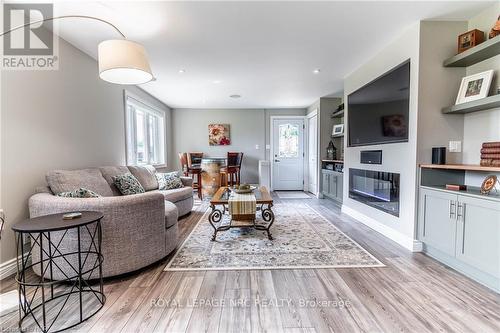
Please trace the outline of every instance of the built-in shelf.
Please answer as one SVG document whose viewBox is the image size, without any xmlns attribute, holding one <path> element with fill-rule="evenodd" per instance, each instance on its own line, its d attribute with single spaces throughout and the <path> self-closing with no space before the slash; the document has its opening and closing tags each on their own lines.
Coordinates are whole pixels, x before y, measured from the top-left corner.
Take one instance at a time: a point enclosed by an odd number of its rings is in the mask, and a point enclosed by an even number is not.
<svg viewBox="0 0 500 333">
<path fill-rule="evenodd" d="M 469 102 L 459 104 L 448 107 L 442 109 L 442 113 L 449 114 L 462 114 L 474 112 L 496 108 L 500 108 L 500 94 L 499 94 Z"/>
<path fill-rule="evenodd" d="M 323 159 L 322 162 L 337 163 L 344 163 L 344 161 L 342 160 L 333 160 Z"/>
<path fill-rule="evenodd" d="M 446 189 L 446 186 L 421 186 L 421 188 L 427 189 L 438 190 L 444 192 L 455 194 L 466 195 L 472 196 L 481 199 L 488 199 L 498 201 L 500 201 L 500 194 L 494 191 L 493 191 L 486 195 L 481 193 L 480 187 L 470 186 L 468 186 L 466 190 L 454 191 L 456 190 L 450 190 Z"/>
<path fill-rule="evenodd" d="M 446 164 L 442 165 L 434 164 L 421 164 L 420 166 L 421 168 L 434 169 L 458 170 L 471 171 L 494 172 L 500 172 L 500 167 L 484 166 L 477 165 L 461 164 Z"/>
<path fill-rule="evenodd" d="M 473 65 L 482 61 L 500 54 L 500 36 L 497 36 L 486 41 L 459 54 L 445 60 L 442 66 L 449 67 L 465 67 Z"/>
<path fill-rule="evenodd" d="M 339 118 L 344 117 L 344 111 L 342 108 L 342 110 L 334 112 L 331 117 L 334 118 Z"/>
</svg>

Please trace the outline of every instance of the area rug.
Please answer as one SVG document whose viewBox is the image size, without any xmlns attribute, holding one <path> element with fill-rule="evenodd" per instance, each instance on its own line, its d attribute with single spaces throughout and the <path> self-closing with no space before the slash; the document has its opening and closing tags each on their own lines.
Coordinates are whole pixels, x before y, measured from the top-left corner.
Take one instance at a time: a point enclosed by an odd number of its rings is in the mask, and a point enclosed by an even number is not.
<svg viewBox="0 0 500 333">
<path fill-rule="evenodd" d="M 304 192 L 300 191 L 275 191 L 276 195 L 281 199 L 309 199 L 312 197 L 310 196 Z"/>
<path fill-rule="evenodd" d="M 208 210 L 165 268 L 166 271 L 203 270 L 237 270 L 270 269 L 329 268 L 364 267 L 384 267 L 382 263 L 371 254 L 342 232 L 307 204 L 300 204 L 276 204 L 273 208 L 275 215 L 275 222 L 271 229 L 274 240 L 270 241 L 266 236 L 265 232 L 247 228 L 236 228 L 217 233 L 217 240 L 212 243 L 211 238 L 213 230 L 208 221 Z M 229 223 L 229 216 L 225 215 L 222 223 Z"/>
</svg>

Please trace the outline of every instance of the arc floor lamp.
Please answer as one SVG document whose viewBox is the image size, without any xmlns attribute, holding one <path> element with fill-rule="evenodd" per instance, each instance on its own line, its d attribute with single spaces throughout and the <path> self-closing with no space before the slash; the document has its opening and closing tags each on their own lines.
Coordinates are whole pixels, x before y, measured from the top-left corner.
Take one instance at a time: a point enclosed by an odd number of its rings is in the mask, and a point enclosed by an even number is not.
<svg viewBox="0 0 500 333">
<path fill-rule="evenodd" d="M 80 15 L 64 15 L 31 22 L 15 27 L 0 34 L 0 37 L 5 35 L 13 31 L 35 24 L 53 20 L 69 18 L 89 19 L 102 22 L 110 26 L 119 33 L 122 39 L 105 40 L 98 45 L 98 54 L 99 76 L 102 80 L 112 83 L 129 85 L 142 84 L 154 80 L 145 49 L 141 44 L 128 40 L 124 34 L 113 24 L 105 20 L 96 17 Z M 0 316 L 15 310 L 17 308 L 19 299 L 16 291 L 12 291 L 0 295 Z M 0 239 L 4 223 L 3 212 L 0 216 Z"/>
<path fill-rule="evenodd" d="M 98 45 L 98 54 L 99 76 L 102 80 L 116 84 L 125 84 L 129 85 L 142 84 L 154 80 L 154 77 L 151 71 L 145 48 L 139 43 L 128 40 L 124 34 L 113 24 L 103 19 L 97 17 L 81 15 L 64 15 L 31 22 L 15 27 L 0 34 L 1 37 L 11 32 L 34 24 L 61 19 L 71 18 L 88 19 L 102 22 L 110 26 L 119 33 L 123 39 L 119 39 L 105 40 Z"/>
</svg>

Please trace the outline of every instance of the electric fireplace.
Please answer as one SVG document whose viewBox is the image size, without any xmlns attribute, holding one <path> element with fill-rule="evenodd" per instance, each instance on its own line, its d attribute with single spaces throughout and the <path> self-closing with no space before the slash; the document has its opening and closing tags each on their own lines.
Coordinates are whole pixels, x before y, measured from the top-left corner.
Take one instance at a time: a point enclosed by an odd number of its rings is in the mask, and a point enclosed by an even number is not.
<svg viewBox="0 0 500 333">
<path fill-rule="evenodd" d="M 390 214 L 399 217 L 400 179 L 400 174 L 394 173 L 349 168 L 349 197 L 355 200 Z"/>
</svg>

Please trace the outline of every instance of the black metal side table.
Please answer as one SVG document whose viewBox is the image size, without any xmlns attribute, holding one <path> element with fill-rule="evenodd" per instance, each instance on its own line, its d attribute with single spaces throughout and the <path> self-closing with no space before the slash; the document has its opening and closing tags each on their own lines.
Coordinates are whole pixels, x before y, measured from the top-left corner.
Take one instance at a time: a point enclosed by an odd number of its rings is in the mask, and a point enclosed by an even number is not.
<svg viewBox="0 0 500 333">
<path fill-rule="evenodd" d="M 74 327 L 96 314 L 103 306 L 106 300 L 103 290 L 102 265 L 104 259 L 101 250 L 102 233 L 101 226 L 102 213 L 98 212 L 84 211 L 81 217 L 70 220 L 63 219 L 63 214 L 54 214 L 25 220 L 16 224 L 11 228 L 16 232 L 17 252 L 18 256 L 16 281 L 19 289 L 19 330 L 41 330 L 45 332 L 59 332 Z M 26 236 L 30 239 L 31 247 L 24 246 Z"/>
</svg>

